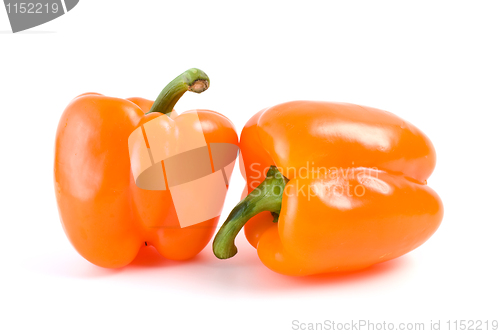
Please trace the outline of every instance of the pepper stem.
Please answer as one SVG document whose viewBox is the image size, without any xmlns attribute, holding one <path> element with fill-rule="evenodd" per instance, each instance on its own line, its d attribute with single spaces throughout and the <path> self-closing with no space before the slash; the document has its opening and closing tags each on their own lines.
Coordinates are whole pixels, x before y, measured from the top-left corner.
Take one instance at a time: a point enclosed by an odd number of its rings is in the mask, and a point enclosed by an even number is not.
<svg viewBox="0 0 500 334">
<path fill-rule="evenodd" d="M 213 244 L 213 251 L 216 257 L 220 259 L 227 259 L 233 257 L 237 252 L 237 248 L 234 243 L 235 238 L 241 229 L 249 219 L 261 212 L 266 211 L 270 211 L 275 218 L 276 223 L 281 209 L 283 192 L 288 179 L 281 174 L 276 166 L 271 166 L 266 176 L 266 179 L 246 197 L 235 206 L 222 226 L 215 237 Z"/>
<path fill-rule="evenodd" d="M 169 83 L 161 92 L 155 101 L 150 110 L 147 114 L 154 112 L 159 112 L 169 116 L 177 102 L 187 90 L 197 93 L 201 93 L 209 88 L 210 81 L 205 72 L 195 68 L 191 68 L 178 76 Z"/>
</svg>

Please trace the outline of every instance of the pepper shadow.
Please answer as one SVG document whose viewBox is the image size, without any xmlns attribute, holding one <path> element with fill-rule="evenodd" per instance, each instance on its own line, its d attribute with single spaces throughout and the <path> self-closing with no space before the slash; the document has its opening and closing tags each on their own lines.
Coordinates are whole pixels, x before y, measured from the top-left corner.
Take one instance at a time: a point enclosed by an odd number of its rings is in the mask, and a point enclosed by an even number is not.
<svg viewBox="0 0 500 334">
<path fill-rule="evenodd" d="M 336 289 L 384 280 L 392 280 L 408 272 L 412 265 L 411 259 L 407 256 L 381 263 L 359 271 L 340 273 L 330 273 L 299 277 L 286 276 L 274 272 L 263 265 L 258 257 L 255 249 L 247 243 L 240 243 L 238 255 L 228 260 L 219 260 L 212 253 L 210 245 L 194 258 L 187 261 L 175 261 L 164 258 L 152 246 L 142 247 L 134 260 L 127 266 L 117 269 L 101 268 L 86 261 L 77 254 L 59 253 L 55 254 L 46 261 L 40 262 L 34 268 L 46 274 L 81 279 L 97 279 L 113 276 L 123 282 L 127 282 L 133 285 L 143 285 L 154 286 L 161 290 L 169 290 L 173 286 L 190 291 L 197 291 L 204 294 L 235 296 L 264 295 L 316 290 L 325 288 Z"/>
<path fill-rule="evenodd" d="M 273 272 L 261 263 L 253 247 L 241 252 L 232 259 L 220 261 L 211 254 L 211 259 L 206 259 L 202 262 L 204 275 L 203 279 L 205 287 L 209 285 L 216 294 L 226 293 L 232 295 L 241 293 L 245 295 L 252 294 L 261 294 L 265 295 L 287 293 L 293 291 L 308 291 L 327 287 L 334 288 L 343 288 L 347 286 L 354 286 L 370 282 L 393 279 L 403 275 L 411 269 L 412 261 L 407 257 L 402 257 L 366 268 L 361 270 L 350 272 L 329 273 L 298 277 L 284 275 Z M 198 282 L 193 281 L 193 286 L 197 286 Z M 207 257 L 206 252 L 201 257 Z M 185 285 L 190 283 L 185 281 Z"/>
<path fill-rule="evenodd" d="M 159 254 L 157 250 L 152 246 L 143 246 L 139 251 L 136 257 L 130 264 L 123 268 L 123 271 L 128 272 L 140 270 L 148 270 L 156 268 L 162 268 L 160 269 L 182 266 L 191 265 L 201 261 L 203 261 L 198 257 L 185 261 L 176 261 L 168 259 Z"/>
<path fill-rule="evenodd" d="M 310 276 L 296 277 L 292 277 L 293 284 L 302 285 L 309 285 L 318 286 L 334 284 L 341 284 L 358 282 L 388 275 L 391 275 L 396 272 L 408 267 L 410 263 L 407 258 L 400 257 L 399 258 L 382 263 L 374 265 L 364 269 L 350 272 L 339 272 L 320 274 Z"/>
<path fill-rule="evenodd" d="M 112 276 L 119 274 L 122 270 L 122 268 L 115 269 L 103 268 L 92 264 L 76 253 L 59 252 L 51 254 L 43 259 L 41 262 L 38 258 L 36 262 L 30 264 L 30 268 L 47 275 L 81 279 L 94 279 Z"/>
<path fill-rule="evenodd" d="M 408 256 L 399 258 L 372 266 L 368 268 L 352 272 L 330 273 L 299 277 L 292 277 L 279 274 L 272 271 L 263 265 L 258 257 L 255 249 L 247 243 L 238 243 L 238 254 L 233 258 L 226 260 L 219 260 L 212 253 L 211 247 L 207 246 L 204 250 L 193 259 L 186 261 L 173 261 L 165 259 L 152 248 L 145 248 L 132 263 L 123 270 L 123 278 L 134 284 L 143 284 L 146 271 L 148 287 L 153 285 L 160 290 L 168 290 L 172 286 L 189 291 L 197 291 L 202 294 L 224 295 L 233 297 L 238 296 L 274 295 L 294 292 L 320 290 L 325 288 L 332 289 L 342 289 L 349 286 L 357 286 L 398 279 L 410 271 L 413 262 Z"/>
</svg>

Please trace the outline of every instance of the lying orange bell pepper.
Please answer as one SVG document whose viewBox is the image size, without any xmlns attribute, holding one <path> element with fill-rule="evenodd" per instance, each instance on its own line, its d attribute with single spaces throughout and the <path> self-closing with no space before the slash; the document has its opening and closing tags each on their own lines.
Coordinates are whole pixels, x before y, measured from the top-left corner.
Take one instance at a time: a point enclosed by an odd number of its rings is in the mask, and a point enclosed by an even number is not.
<svg viewBox="0 0 500 334">
<path fill-rule="evenodd" d="M 200 70 L 192 69 L 183 73 L 166 86 L 155 102 L 140 98 L 120 99 L 93 93 L 80 95 L 71 102 L 61 117 L 56 136 L 54 171 L 55 189 L 61 221 L 68 238 L 79 253 L 87 260 L 99 266 L 113 268 L 125 266 L 133 260 L 141 247 L 153 245 L 163 257 L 175 260 L 183 260 L 191 258 L 201 251 L 213 236 L 219 217 L 212 212 L 220 212 L 222 203 L 215 203 L 220 207 L 212 208 L 210 218 L 195 224 L 181 226 L 179 209 L 174 203 L 172 180 L 165 176 L 168 160 L 151 162 L 153 172 L 158 171 L 159 185 L 146 184 L 142 177 L 143 186 L 139 187 L 139 178 L 134 173 L 134 164 L 142 173 L 144 165 L 150 162 L 147 156 L 155 144 L 160 150 L 178 150 L 182 141 L 193 137 L 200 138 L 206 145 L 196 144 L 199 150 L 207 153 L 203 162 L 198 165 L 176 166 L 185 170 L 184 176 L 194 172 L 210 180 L 213 174 L 223 182 L 220 170 L 214 169 L 213 154 L 208 158 L 212 145 L 221 143 L 236 146 L 238 142 L 237 134 L 230 120 L 214 111 L 204 110 L 188 111 L 178 116 L 172 108 L 186 90 L 201 93 L 209 87 L 209 77 Z M 150 136 L 146 126 L 155 122 L 155 134 L 162 135 L 162 129 L 171 130 L 168 134 L 171 141 L 166 143 Z M 177 186 L 191 211 L 200 211 L 197 207 L 198 203 L 187 203 L 190 196 L 200 195 L 193 192 L 186 194 Z M 132 140 L 131 133 L 137 133 L 141 138 Z M 184 134 L 175 126 L 183 123 Z M 146 154 L 147 161 L 143 163 L 141 154 Z"/>
<path fill-rule="evenodd" d="M 401 256 L 424 243 L 437 229 L 443 217 L 443 205 L 437 194 L 425 184 L 435 167 L 436 157 L 432 143 L 419 129 L 391 113 L 373 108 L 343 103 L 297 101 L 282 104 L 263 110 L 250 119 L 242 131 L 240 142 L 240 167 L 246 180 L 249 194 L 233 210 L 215 237 L 212 250 L 218 258 L 225 259 L 234 256 L 237 251 L 233 240 L 244 224 L 247 239 L 255 247 L 262 262 L 272 270 L 282 274 L 299 276 L 330 272 L 357 270 Z"/>
</svg>

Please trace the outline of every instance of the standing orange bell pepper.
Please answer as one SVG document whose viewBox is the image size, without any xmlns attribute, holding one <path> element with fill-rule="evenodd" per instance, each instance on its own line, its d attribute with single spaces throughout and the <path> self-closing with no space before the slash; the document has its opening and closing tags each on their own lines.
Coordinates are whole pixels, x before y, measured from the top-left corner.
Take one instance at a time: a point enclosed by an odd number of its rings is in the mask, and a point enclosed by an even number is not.
<svg viewBox="0 0 500 334">
<path fill-rule="evenodd" d="M 183 73 L 166 86 L 155 102 L 140 98 L 120 99 L 93 93 L 80 95 L 71 102 L 62 115 L 57 131 L 55 150 L 54 175 L 56 196 L 62 224 L 69 239 L 78 252 L 89 261 L 99 266 L 113 268 L 124 266 L 133 260 L 141 247 L 152 244 L 163 257 L 175 260 L 189 259 L 201 251 L 211 239 L 217 225 L 222 203 L 211 200 L 210 189 L 201 189 L 199 194 L 194 188 L 198 179 L 224 182 L 220 166 L 214 166 L 215 157 L 209 148 L 222 144 L 237 148 L 238 140 L 236 131 L 230 120 L 214 111 L 204 110 L 189 111 L 177 116 L 173 110 L 174 105 L 187 90 L 200 93 L 209 88 L 209 79 L 205 73 L 195 68 Z M 154 161 L 154 154 L 165 154 L 179 149 L 182 140 L 189 141 L 191 137 L 200 138 L 204 145 L 198 143 L 195 152 L 201 152 L 194 158 L 195 164 L 182 164 L 182 155 L 171 155 L 168 160 Z M 211 215 L 203 221 L 181 225 L 181 213 L 186 217 L 186 206 L 197 212 L 204 210 L 201 203 L 187 203 L 191 196 L 201 195 L 208 197 L 209 204 L 218 206 L 209 210 Z M 143 176 L 141 185 L 133 167 L 142 172 L 146 163 L 152 164 L 151 171 L 158 171 L 159 184 L 146 184 Z M 186 171 L 181 176 L 199 173 L 189 181 L 170 178 L 168 174 L 169 162 L 174 170 L 180 168 Z M 175 202 L 175 194 L 184 198 L 183 214 Z M 163 134 L 163 130 L 168 134 L 170 142 L 163 142 L 154 136 Z M 151 154 L 151 163 L 147 154 L 156 146 L 160 152 Z M 147 126 L 153 123 L 156 127 L 152 137 Z M 232 164 L 224 171 L 230 174 Z M 141 161 L 145 153 L 148 161 Z M 131 137 L 132 132 L 141 137 Z M 222 189 L 228 188 L 223 182 Z M 176 182 L 175 192 L 172 182 Z"/>
<path fill-rule="evenodd" d="M 263 110 L 250 119 L 242 131 L 240 142 L 240 165 L 250 193 L 233 210 L 217 234 L 213 244 L 214 255 L 223 260 L 237 254 L 233 239 L 244 225 L 247 239 L 255 247 L 262 262 L 276 272 L 288 275 L 308 275 L 329 272 L 356 270 L 398 257 L 420 246 L 436 231 L 443 217 L 443 205 L 437 194 L 425 184 L 435 167 L 436 157 L 434 147 L 428 138 L 414 126 L 391 113 L 373 108 L 343 103 L 297 101 L 282 104 Z"/>
</svg>

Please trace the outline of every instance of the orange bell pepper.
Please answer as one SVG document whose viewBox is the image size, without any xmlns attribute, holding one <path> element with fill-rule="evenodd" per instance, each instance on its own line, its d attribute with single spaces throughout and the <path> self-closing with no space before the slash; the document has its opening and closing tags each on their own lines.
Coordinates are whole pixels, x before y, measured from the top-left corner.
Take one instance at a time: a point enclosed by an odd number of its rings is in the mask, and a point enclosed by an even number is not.
<svg viewBox="0 0 500 334">
<path fill-rule="evenodd" d="M 142 189 L 136 185 L 131 168 L 128 143 L 130 134 L 145 124 L 161 116 L 165 125 L 171 125 L 183 121 L 188 134 L 184 134 L 184 138 L 194 135 L 203 136 L 207 144 L 220 143 L 238 144 L 237 132 L 230 120 L 218 113 L 208 110 L 187 111 L 173 119 L 165 116 L 175 116 L 174 105 L 187 90 L 200 93 L 209 87 L 209 77 L 200 70 L 192 69 L 183 73 L 166 86 L 155 102 L 140 98 L 120 99 L 93 93 L 83 94 L 74 99 L 65 110 L 58 125 L 55 147 L 54 178 L 57 201 L 63 228 L 74 247 L 85 259 L 99 266 L 113 268 L 125 266 L 133 260 L 141 247 L 151 245 L 164 257 L 175 260 L 183 260 L 191 258 L 200 252 L 213 236 L 219 217 L 214 217 L 194 225 L 181 227 L 166 176 L 164 182 L 165 190 L 152 190 Z M 188 122 L 196 111 L 199 122 Z M 163 160 L 158 166 L 166 173 Z M 174 148 L 177 143 L 166 143 Z M 174 136 L 182 135 L 174 131 Z M 197 202 L 191 206 L 196 209 Z"/>
<path fill-rule="evenodd" d="M 435 167 L 436 155 L 432 143 L 419 129 L 391 113 L 373 108 L 343 103 L 296 101 L 282 104 L 263 110 L 250 119 L 242 131 L 240 142 L 240 166 L 246 181 L 249 194 L 234 208 L 214 239 L 213 250 L 217 258 L 225 259 L 234 256 L 237 251 L 233 240 L 244 224 L 247 239 L 255 247 L 262 262 L 272 270 L 282 274 L 299 276 L 330 272 L 357 270 L 401 256 L 424 243 L 437 229 L 443 217 L 443 205 L 437 194 L 425 184 Z"/>
</svg>

